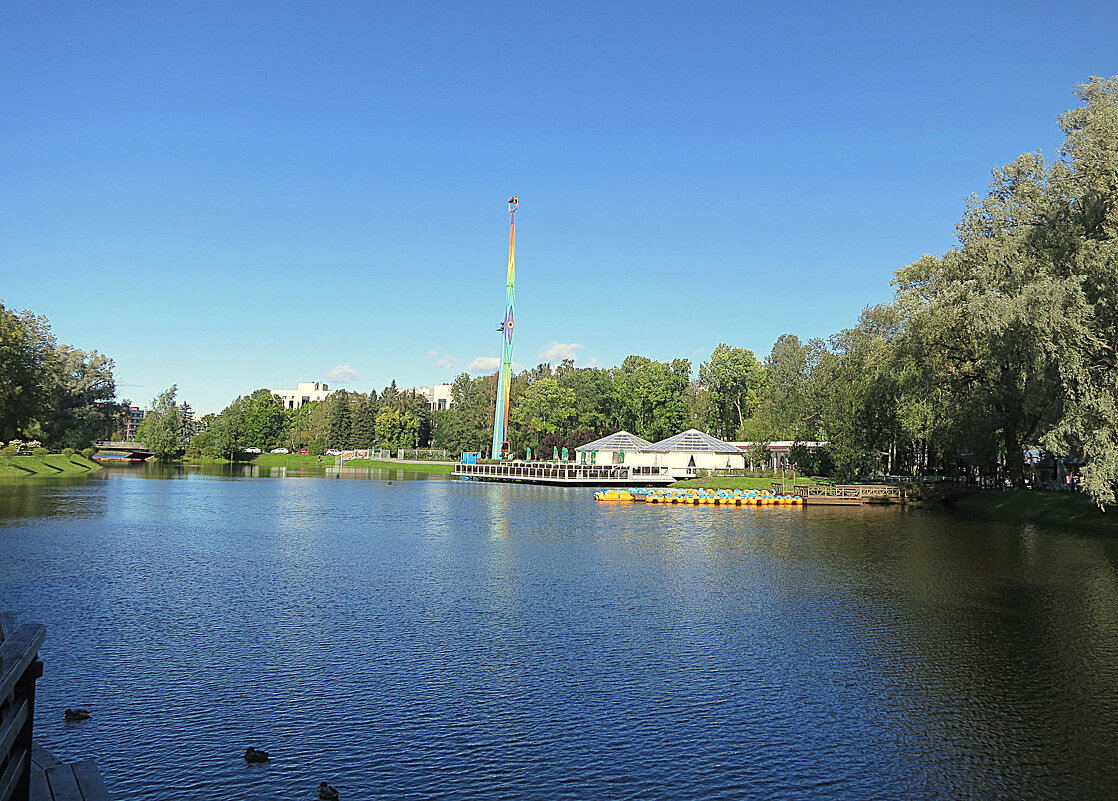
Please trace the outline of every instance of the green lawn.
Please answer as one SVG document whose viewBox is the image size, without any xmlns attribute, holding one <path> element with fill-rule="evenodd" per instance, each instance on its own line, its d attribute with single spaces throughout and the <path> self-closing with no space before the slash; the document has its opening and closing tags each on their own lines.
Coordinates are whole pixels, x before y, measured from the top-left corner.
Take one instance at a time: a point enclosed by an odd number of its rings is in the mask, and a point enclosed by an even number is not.
<svg viewBox="0 0 1118 801">
<path fill-rule="evenodd" d="M 392 470 L 401 470 L 411 472 L 434 474 L 451 474 L 456 464 L 450 463 L 428 464 L 413 462 L 389 462 L 377 460 L 353 459 L 345 462 L 345 467 L 355 467 Z M 324 457 L 324 461 L 329 457 Z"/>
<path fill-rule="evenodd" d="M 674 488 L 690 488 L 688 487 L 715 489 L 747 489 L 770 490 L 774 481 L 780 481 L 780 478 L 762 477 L 717 476 L 679 481 L 671 485 Z M 808 477 L 797 477 L 794 482 L 789 476 L 787 483 L 790 491 L 794 483 L 805 484 L 816 483 L 815 479 Z"/>
<path fill-rule="evenodd" d="M 83 475 L 101 468 L 96 462 L 87 459 L 80 454 L 75 454 L 70 461 L 60 454 L 52 454 L 44 457 L 28 456 L 0 457 L 0 476 L 9 478 L 70 475 Z"/>
<path fill-rule="evenodd" d="M 974 492 L 952 503 L 953 508 L 968 515 L 984 519 L 1015 523 L 1032 523 L 1070 528 L 1089 532 L 1118 534 L 1118 507 L 1102 512 L 1087 495 L 1082 493 L 1048 492 L 1023 490 L 1001 491 L 990 491 Z"/>
<path fill-rule="evenodd" d="M 325 455 L 321 457 L 309 454 L 269 454 L 257 455 L 251 462 L 262 467 L 333 467 L 336 463 L 336 457 Z M 363 459 L 353 459 L 345 461 L 344 466 L 349 467 L 396 470 L 432 474 L 450 474 L 454 468 L 454 463 L 429 464 L 406 462 L 391 462 Z"/>
</svg>

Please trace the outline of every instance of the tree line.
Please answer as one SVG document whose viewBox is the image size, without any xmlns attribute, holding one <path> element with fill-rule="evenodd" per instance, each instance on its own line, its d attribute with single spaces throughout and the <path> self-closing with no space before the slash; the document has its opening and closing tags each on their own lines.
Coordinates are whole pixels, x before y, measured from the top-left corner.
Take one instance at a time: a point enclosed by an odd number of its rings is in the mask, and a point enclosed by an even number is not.
<svg viewBox="0 0 1118 801">
<path fill-rule="evenodd" d="M 0 442 L 20 437 L 40 441 L 44 447 L 82 449 L 96 439 L 111 437 L 123 430 L 130 404 L 128 400 L 114 402 L 116 390 L 112 360 L 95 350 L 87 352 L 56 341 L 46 317 L 26 311 L 8 309 L 0 300 Z"/>
<path fill-rule="evenodd" d="M 996 169 L 986 195 L 971 197 L 957 226 L 958 244 L 941 257 L 926 256 L 894 273 L 895 300 L 864 309 L 854 327 L 804 343 L 791 333 L 779 338 L 763 361 L 746 348 L 720 344 L 692 377 L 692 365 L 685 359 L 662 362 L 635 355 L 611 369 L 542 364 L 518 374 L 512 381 L 509 438 L 513 451 L 572 447 L 621 428 L 653 441 L 694 425 L 726 440 L 821 440 L 830 446 L 810 465 L 846 477 L 869 473 L 948 474 L 981 472 L 1024 485 L 1026 449 L 1040 448 L 1081 459 L 1086 488 L 1100 504 L 1114 503 L 1118 468 L 1118 78 L 1093 78 L 1074 89 L 1082 104 L 1058 117 L 1065 139 L 1051 165 L 1036 151 Z M 304 411 L 285 431 L 290 441 L 358 445 L 414 440 L 453 451 L 486 451 L 491 440 L 495 377 L 460 375 L 452 385 L 453 408 L 430 413 L 419 398 L 413 405 L 387 402 L 383 397 L 337 394 L 319 410 Z M 385 409 L 394 410 L 394 427 L 381 436 L 378 424 Z M 356 429 L 351 422 L 362 413 L 367 423 Z"/>
<path fill-rule="evenodd" d="M 823 452 L 794 451 L 802 469 L 846 478 L 866 474 L 996 474 L 1021 487 L 1026 475 L 1025 450 L 1038 448 L 1080 458 L 1085 487 L 1101 505 L 1115 502 L 1118 459 L 1118 78 L 1093 78 L 1074 90 L 1082 104 L 1057 118 L 1065 138 L 1053 163 L 1031 152 L 995 170 L 988 192 L 970 199 L 957 226 L 958 244 L 942 256 L 926 256 L 894 273 L 894 301 L 864 309 L 855 325 L 826 339 L 800 340 L 795 334 L 783 334 L 762 359 L 747 349 L 721 343 L 696 371 L 689 360 L 658 361 L 634 354 L 613 368 L 542 364 L 514 376 L 510 393 L 509 441 L 514 452 L 549 455 L 552 448 L 575 447 L 622 428 L 654 442 L 692 426 L 724 439 L 762 443 L 783 440 L 828 442 Z M 293 411 L 263 388 L 186 427 L 172 394 L 154 402 L 152 421 L 168 444 L 217 457 L 251 446 L 305 448 L 317 454 L 331 448 L 424 446 L 487 453 L 491 438 L 497 377 L 461 374 L 453 381 L 451 409 L 431 411 L 423 397 L 390 385 L 379 394 L 342 391 Z M 54 344 L 41 317 L 3 311 L 0 433 L 33 433 L 45 441 L 75 443 L 98 426 L 97 403 L 112 397 L 111 360 Z"/>
</svg>

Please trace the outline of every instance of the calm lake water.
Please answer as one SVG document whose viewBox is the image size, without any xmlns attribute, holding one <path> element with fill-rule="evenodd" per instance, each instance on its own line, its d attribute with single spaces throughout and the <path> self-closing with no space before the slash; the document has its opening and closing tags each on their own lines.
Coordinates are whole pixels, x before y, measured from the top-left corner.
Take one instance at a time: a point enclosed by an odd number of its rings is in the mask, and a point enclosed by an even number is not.
<svg viewBox="0 0 1118 801">
<path fill-rule="evenodd" d="M 36 735 L 63 760 L 96 757 L 117 799 L 306 799 L 323 779 L 339 789 L 343 799 L 1112 799 L 1118 795 L 1118 540 L 952 519 L 935 513 L 887 508 L 732 508 L 594 504 L 591 491 L 450 481 L 209 476 L 198 470 L 105 469 L 87 480 L 0 483 L 0 607 L 49 627 L 36 712 Z M 248 745 L 272 752 L 270 764 L 246 765 L 241 756 Z M 89 707 L 92 720 L 65 724 L 62 709 Z"/>
</svg>

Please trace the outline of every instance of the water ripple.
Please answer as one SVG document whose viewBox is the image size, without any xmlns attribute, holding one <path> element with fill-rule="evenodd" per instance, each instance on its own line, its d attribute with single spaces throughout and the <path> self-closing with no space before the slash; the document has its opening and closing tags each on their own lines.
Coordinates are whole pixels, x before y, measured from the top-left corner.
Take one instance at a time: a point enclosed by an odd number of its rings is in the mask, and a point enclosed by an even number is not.
<svg viewBox="0 0 1118 801">
<path fill-rule="evenodd" d="M 1111 759 L 1118 723 L 1118 552 L 1111 542 L 969 523 L 890 509 L 727 509 L 594 505 L 586 491 L 448 482 L 318 481 L 306 478 L 217 480 L 200 474 L 168 482 L 119 473 L 77 485 L 0 486 L 0 605 L 49 626 L 35 727 L 45 744 L 64 759 L 97 758 L 116 796 L 145 799 L 299 799 L 326 779 L 348 799 L 981 799 L 1112 798 L 1118 773 Z M 77 704 L 94 710 L 91 721 L 65 724 L 59 710 Z M 272 763 L 246 766 L 241 756 L 249 744 L 272 752 Z"/>
</svg>

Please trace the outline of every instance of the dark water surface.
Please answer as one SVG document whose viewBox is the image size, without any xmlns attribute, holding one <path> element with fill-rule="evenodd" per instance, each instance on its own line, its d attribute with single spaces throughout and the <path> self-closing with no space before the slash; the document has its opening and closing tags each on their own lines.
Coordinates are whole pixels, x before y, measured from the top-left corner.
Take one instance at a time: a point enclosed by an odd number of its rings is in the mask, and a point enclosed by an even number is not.
<svg viewBox="0 0 1118 801">
<path fill-rule="evenodd" d="M 0 483 L 0 607 L 48 626 L 35 732 L 61 759 L 96 758 L 119 799 L 301 799 L 326 779 L 344 799 L 1095 799 L 1118 798 L 1118 543 L 1111 539 L 956 520 L 926 512 L 881 508 L 731 508 L 595 504 L 590 491 L 463 482 L 248 478 L 108 469 L 85 481 Z M 240 756 L 249 744 L 274 753 L 271 764 L 246 766 Z M 63 723 L 66 706 L 89 707 L 91 721 Z"/>
</svg>

